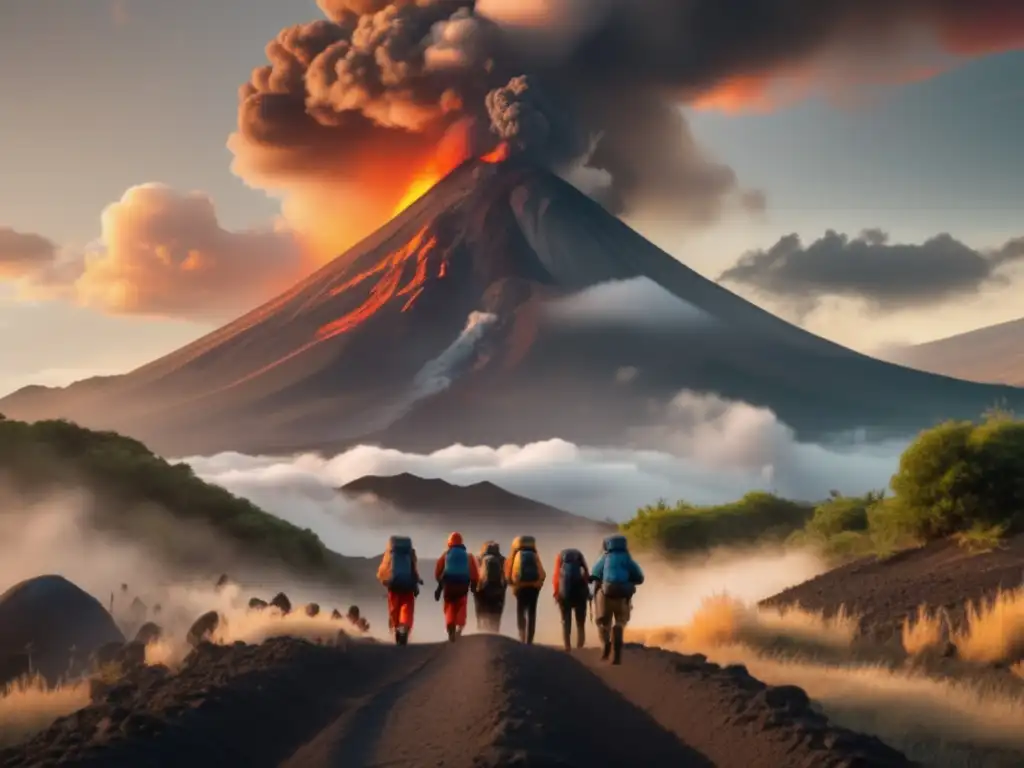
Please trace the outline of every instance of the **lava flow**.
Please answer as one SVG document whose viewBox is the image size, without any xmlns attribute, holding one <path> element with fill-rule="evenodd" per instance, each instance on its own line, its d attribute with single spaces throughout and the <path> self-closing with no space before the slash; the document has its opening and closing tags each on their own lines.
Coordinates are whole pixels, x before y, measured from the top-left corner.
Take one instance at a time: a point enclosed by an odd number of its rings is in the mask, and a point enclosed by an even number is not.
<svg viewBox="0 0 1024 768">
<path fill-rule="evenodd" d="M 423 228 L 403 247 L 393 252 L 371 269 L 354 277 L 331 291 L 332 295 L 343 292 L 377 274 L 383 273 L 360 306 L 337 319 L 320 327 L 315 337 L 321 341 L 348 331 L 365 321 L 395 297 L 410 296 L 403 306 L 403 313 L 411 308 L 422 291 L 428 277 L 429 265 L 428 259 L 437 242 L 436 237 L 427 237 L 427 228 Z M 405 286 L 401 286 L 402 279 L 408 265 L 415 261 L 415 272 Z M 444 261 L 438 269 L 438 278 L 444 274 Z"/>
</svg>

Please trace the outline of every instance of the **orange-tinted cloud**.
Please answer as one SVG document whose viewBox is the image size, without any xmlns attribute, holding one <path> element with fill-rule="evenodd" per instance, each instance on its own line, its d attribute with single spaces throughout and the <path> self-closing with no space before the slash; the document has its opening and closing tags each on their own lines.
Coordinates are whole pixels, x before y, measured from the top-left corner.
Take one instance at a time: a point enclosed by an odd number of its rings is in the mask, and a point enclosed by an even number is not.
<svg viewBox="0 0 1024 768">
<path fill-rule="evenodd" d="M 179 318 L 217 322 L 237 315 L 270 298 L 306 274 L 310 266 L 294 233 L 281 229 L 231 231 L 221 227 L 211 198 L 199 192 L 181 193 L 161 184 L 145 184 L 128 189 L 119 201 L 108 206 L 102 213 L 99 241 L 80 253 L 61 252 L 45 238 L 0 230 L 1 263 L 20 266 L 16 271 L 9 267 L 0 274 L 17 282 L 24 295 L 36 298 L 66 299 L 110 313 Z"/>
</svg>

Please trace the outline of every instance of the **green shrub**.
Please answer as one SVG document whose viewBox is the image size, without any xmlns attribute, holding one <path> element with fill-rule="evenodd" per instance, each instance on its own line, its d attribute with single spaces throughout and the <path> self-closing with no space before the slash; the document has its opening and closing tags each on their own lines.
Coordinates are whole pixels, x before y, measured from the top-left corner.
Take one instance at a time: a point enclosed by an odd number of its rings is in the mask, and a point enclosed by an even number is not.
<svg viewBox="0 0 1024 768">
<path fill-rule="evenodd" d="M 664 500 L 638 510 L 634 518 L 621 525 L 620 529 L 629 537 L 632 544 L 639 549 L 656 549 L 674 553 L 682 553 L 715 547 L 750 544 L 761 541 L 782 541 L 790 534 L 804 525 L 813 513 L 813 505 L 788 500 L 763 492 L 751 492 L 735 503 L 710 506 L 694 506 L 682 500 L 671 506 Z"/>
<path fill-rule="evenodd" d="M 902 455 L 898 471 L 890 482 L 898 502 L 883 510 L 876 522 L 887 529 L 911 535 L 923 541 L 939 539 L 978 527 L 1004 526 L 1008 532 L 1020 531 L 1024 516 L 1024 423 L 1004 413 L 990 413 L 982 423 L 948 422 L 921 433 Z"/>
<path fill-rule="evenodd" d="M 340 556 L 328 550 L 312 530 L 301 529 L 266 512 L 247 500 L 235 496 L 224 488 L 202 481 L 187 464 L 171 464 L 151 452 L 140 442 L 114 433 L 93 431 L 60 419 L 30 423 L 0 418 L 0 471 L 16 490 L 26 493 L 43 493 L 57 486 L 84 486 L 97 496 L 94 516 L 101 527 L 126 530 L 159 542 L 166 537 L 166 527 L 138 514 L 145 506 L 165 511 L 178 520 L 192 520 L 210 526 L 248 558 L 282 564 L 294 571 L 340 579 L 346 578 Z"/>
</svg>

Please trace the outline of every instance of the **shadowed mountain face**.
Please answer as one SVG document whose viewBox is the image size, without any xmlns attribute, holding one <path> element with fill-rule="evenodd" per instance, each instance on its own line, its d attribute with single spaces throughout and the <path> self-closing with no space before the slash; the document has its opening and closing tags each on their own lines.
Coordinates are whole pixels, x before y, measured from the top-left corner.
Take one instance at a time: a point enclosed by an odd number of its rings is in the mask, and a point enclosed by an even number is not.
<svg viewBox="0 0 1024 768">
<path fill-rule="evenodd" d="M 973 381 L 1010 384 L 1016 386 L 1024 386 L 1024 319 L 1018 319 L 933 341 L 896 350 L 888 356 L 892 361 L 915 368 Z"/>
<path fill-rule="evenodd" d="M 1024 406 L 1024 390 L 973 384 L 905 369 L 860 355 L 802 331 L 761 310 L 682 265 L 559 178 L 537 168 L 474 161 L 465 164 L 376 233 L 277 298 L 198 341 L 123 376 L 91 380 L 62 389 L 26 388 L 0 401 L 0 411 L 18 418 L 66 417 L 92 427 L 114 429 L 138 437 L 165 455 L 338 449 L 367 441 L 402 449 L 429 450 L 453 443 L 497 444 L 558 437 L 586 444 L 622 444 L 634 428 L 658 423 L 664 416 L 657 408 L 682 389 L 710 392 L 768 407 L 805 437 L 861 427 L 875 433 L 905 433 L 950 417 L 973 417 L 999 400 Z M 646 277 L 644 292 L 601 293 L 605 283 Z"/>
</svg>

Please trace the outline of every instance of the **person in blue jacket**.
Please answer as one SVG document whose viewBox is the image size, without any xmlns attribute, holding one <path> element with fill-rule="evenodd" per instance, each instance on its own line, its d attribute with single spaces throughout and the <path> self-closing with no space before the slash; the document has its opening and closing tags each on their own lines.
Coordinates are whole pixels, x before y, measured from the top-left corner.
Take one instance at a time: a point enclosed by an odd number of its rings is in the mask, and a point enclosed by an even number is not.
<svg viewBox="0 0 1024 768">
<path fill-rule="evenodd" d="M 624 630 L 630 618 L 631 610 L 631 600 L 638 586 L 644 583 L 644 574 L 629 552 L 626 536 L 615 535 L 604 539 L 602 554 L 591 569 L 590 581 L 595 583 L 594 602 L 595 621 L 603 645 L 602 660 L 607 660 L 611 654 L 613 665 L 621 664 Z"/>
</svg>

